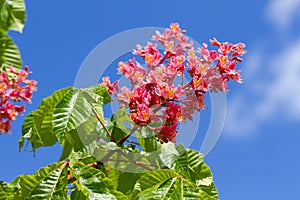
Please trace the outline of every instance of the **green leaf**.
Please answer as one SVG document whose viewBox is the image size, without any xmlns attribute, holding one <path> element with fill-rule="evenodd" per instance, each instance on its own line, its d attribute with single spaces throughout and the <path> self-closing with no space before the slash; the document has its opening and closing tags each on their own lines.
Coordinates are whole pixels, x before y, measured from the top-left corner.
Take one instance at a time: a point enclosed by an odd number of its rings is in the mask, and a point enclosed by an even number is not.
<svg viewBox="0 0 300 200">
<path fill-rule="evenodd" d="M 24 140 L 26 139 L 32 144 L 33 150 L 37 149 L 41 146 L 51 146 L 55 144 L 58 140 L 53 130 L 53 124 L 52 126 L 53 117 L 52 117 L 55 106 L 61 102 L 69 93 L 74 93 L 75 89 L 70 87 L 69 87 L 58 90 L 48 97 L 43 99 L 38 109 L 30 113 L 25 119 L 22 128 L 22 135 L 23 135 L 20 139 L 19 144 L 19 148 L 23 148 Z"/>
<path fill-rule="evenodd" d="M 89 200 L 88 195 L 84 193 L 81 189 L 82 188 L 79 188 L 72 192 L 70 196 L 71 200 Z"/>
<path fill-rule="evenodd" d="M 106 86 L 99 84 L 95 86 L 92 86 L 86 89 L 86 90 L 90 96 L 94 99 L 98 99 L 95 101 L 104 105 L 108 103 L 112 102 L 112 99 L 110 95 Z"/>
<path fill-rule="evenodd" d="M 204 196 L 209 196 L 211 199 L 216 200 L 218 199 L 218 192 L 213 181 L 213 177 L 211 172 L 210 169 L 207 164 L 203 163 L 198 167 L 196 168 L 193 174 L 196 180 L 196 184 L 201 190 L 201 194 Z"/>
<path fill-rule="evenodd" d="M 104 129 L 98 121 L 94 112 L 94 110 L 101 119 L 105 118 L 104 117 L 102 105 L 105 103 L 109 102 L 110 98 L 106 87 L 99 85 L 91 88 L 77 90 L 74 93 L 67 96 L 55 107 L 53 115 L 53 125 L 55 134 L 58 139 L 64 147 L 64 149 L 60 159 L 65 159 L 71 152 L 71 150 L 78 151 L 83 150 L 87 146 L 99 139 L 99 133 L 97 132 L 97 128 Z"/>
<path fill-rule="evenodd" d="M 200 186 L 188 179 L 186 179 L 178 173 L 174 171 L 167 169 L 162 170 L 158 170 L 153 172 L 146 173 L 136 182 L 135 189 L 132 193 L 132 199 L 141 199 L 146 200 L 151 199 L 174 200 L 180 200 L 184 199 L 191 200 L 199 199 L 212 200 L 218 200 L 218 196 L 213 193 L 208 193 L 201 188 Z"/>
<path fill-rule="evenodd" d="M 101 85 L 97 85 L 86 89 L 80 89 L 76 90 L 72 93 L 69 93 L 55 106 L 53 114 L 53 119 L 52 124 L 53 122 L 54 131 L 59 138 L 65 133 L 67 133 L 72 130 L 77 129 L 81 125 L 90 120 L 89 118 L 92 117 L 96 119 L 94 112 L 95 109 L 100 118 L 103 118 L 103 114 L 102 105 L 111 101 L 109 94 L 106 87 Z"/>
<path fill-rule="evenodd" d="M 95 130 L 98 134 L 99 132 L 99 137 L 107 141 L 110 141 L 111 140 L 105 129 L 103 128 L 102 124 L 99 124 L 96 128 Z M 106 118 L 105 118 L 101 121 L 103 121 L 104 126 L 108 129 L 110 133 L 112 133 L 114 128 L 114 124 L 112 123 L 110 119 Z"/>
<path fill-rule="evenodd" d="M 112 115 L 111 121 L 113 124 L 112 130 L 111 133 L 116 142 L 119 141 L 129 135 L 131 131 L 129 127 L 128 126 L 130 126 L 132 126 L 132 120 L 131 120 L 129 115 L 125 108 L 122 108 Z M 124 124 L 127 123 L 127 126 Z"/>
<path fill-rule="evenodd" d="M 1 0 L 0 3 L 0 29 L 3 31 L 14 30 L 19 32 L 22 33 L 23 28 L 26 17 L 25 10 L 26 10 L 24 0 Z"/>
<path fill-rule="evenodd" d="M 157 162 L 156 163 L 158 156 L 156 153 L 147 154 L 143 154 L 136 152 L 132 152 L 125 148 L 125 149 L 119 146 L 115 143 L 114 142 L 110 142 L 106 144 L 100 144 L 93 154 L 95 157 L 97 159 L 109 167 L 112 168 L 119 170 L 119 171 L 128 172 L 142 173 L 152 171 L 160 168 L 159 167 L 159 166 Z"/>
<path fill-rule="evenodd" d="M 78 151 L 83 149 L 92 142 L 96 141 L 99 137 L 98 127 L 103 128 L 99 123 L 96 117 L 95 112 L 97 113 L 99 117 L 103 119 L 103 113 L 102 104 L 111 101 L 106 86 L 98 85 L 85 89 L 78 89 L 70 87 L 58 90 L 48 97 L 43 100 L 37 110 L 34 111 L 25 118 L 22 130 L 22 136 L 19 142 L 19 147 L 22 148 L 26 139 L 32 144 L 33 150 L 35 150 L 41 146 L 51 146 L 58 141 L 64 146 L 64 149 L 60 159 L 65 159 L 73 150 Z"/>
<path fill-rule="evenodd" d="M 67 95 L 55 106 L 53 114 L 53 122 L 52 120 L 54 131 L 59 140 L 62 141 L 65 133 L 67 133 L 70 131 L 75 129 L 82 124 L 90 117 L 92 113 L 92 109 L 91 105 L 84 96 L 80 90 L 74 90 L 73 92 L 67 93 Z"/>
<path fill-rule="evenodd" d="M 77 130 L 72 130 L 64 135 L 64 137 L 62 141 L 63 150 L 61 155 L 60 158 L 61 161 L 65 159 L 70 155 L 73 150 L 76 152 L 84 149 L 85 147 L 81 139 L 76 131 Z"/>
<path fill-rule="evenodd" d="M 110 184 L 107 179 L 105 179 L 106 176 L 102 171 L 95 168 L 84 165 L 83 163 L 78 162 L 76 163 L 71 163 L 70 166 L 72 176 L 76 178 L 77 181 L 74 184 L 75 188 L 76 188 L 74 192 L 72 192 L 71 197 L 71 199 L 79 199 L 77 198 L 84 199 L 126 199 L 126 196 L 119 192 L 115 191 L 115 190 Z"/>
<path fill-rule="evenodd" d="M 153 172 L 146 173 L 139 179 L 138 180 L 135 186 L 135 190 L 133 191 L 132 196 L 133 198 L 137 198 L 138 195 L 142 195 L 150 191 L 156 190 L 162 185 L 168 181 L 172 179 L 180 176 L 177 172 L 167 169 L 160 169 L 162 170 L 157 170 Z"/>
<path fill-rule="evenodd" d="M 144 174 L 142 173 L 135 173 L 133 172 L 131 173 L 117 170 L 111 167 L 108 175 L 109 179 L 110 177 L 115 184 L 116 182 L 116 187 L 118 191 L 122 192 L 124 194 L 129 195 L 134 189 L 135 184 L 138 179 Z"/>
<path fill-rule="evenodd" d="M 9 67 L 12 66 L 16 69 L 19 70 L 22 68 L 22 62 L 19 50 L 17 46 L 16 46 L 11 38 L 3 35 L 2 38 L 0 35 L 0 71 L 5 71 L 9 74 L 7 75 L 11 77 L 14 76 L 8 70 Z"/>
<path fill-rule="evenodd" d="M 39 169 L 35 174 L 31 175 L 24 175 L 19 177 L 19 182 L 20 188 L 15 198 L 16 200 L 29 199 L 46 199 L 44 200 L 51 199 L 67 199 L 67 183 L 68 185 L 67 176 L 67 165 L 63 162 L 57 162 L 59 163 L 54 163 L 46 167 Z"/>
<path fill-rule="evenodd" d="M 143 127 L 136 131 L 136 136 L 143 151 L 148 152 L 152 152 L 157 150 L 158 148 L 158 144 L 159 144 L 156 133 L 152 130 L 145 126 L 143 126 Z"/>
<path fill-rule="evenodd" d="M 188 181 L 197 186 L 199 190 L 198 194 L 210 197 L 212 199 L 218 199 L 218 193 L 216 188 L 213 182 L 213 178 L 209 168 L 203 161 L 203 155 L 197 151 L 189 149 L 185 149 L 181 144 L 175 148 L 174 143 L 167 143 L 162 145 L 160 156 L 163 163 L 170 169 L 174 170 L 184 177 Z"/>
<path fill-rule="evenodd" d="M 14 197 L 14 195 L 18 189 L 18 187 L 12 184 L 9 184 L 2 181 L 0 181 L 0 199 L 7 200 L 13 199 Z"/>
<path fill-rule="evenodd" d="M 193 178 L 190 173 L 195 173 L 195 171 L 203 162 L 203 155 L 200 153 L 196 151 L 190 149 L 186 149 L 181 145 L 175 148 L 175 146 L 173 143 L 169 142 L 169 143 L 162 144 L 161 149 L 160 157 L 163 163 L 169 168 L 178 172 L 186 178 Z"/>
<path fill-rule="evenodd" d="M 120 200 L 130 200 L 132 199 L 128 196 L 117 190 L 116 185 L 116 183 L 111 179 L 107 177 L 102 180 L 105 182 L 107 188 L 110 192 L 113 196 L 114 194 L 115 199 Z"/>
<path fill-rule="evenodd" d="M 183 183 L 184 185 L 183 179 L 179 177 L 175 177 L 171 179 L 162 184 L 160 187 L 155 190 L 152 190 L 145 193 L 140 196 L 140 199 L 146 200 L 149 199 L 161 199 L 180 200 L 185 199 L 184 196 Z"/>
</svg>

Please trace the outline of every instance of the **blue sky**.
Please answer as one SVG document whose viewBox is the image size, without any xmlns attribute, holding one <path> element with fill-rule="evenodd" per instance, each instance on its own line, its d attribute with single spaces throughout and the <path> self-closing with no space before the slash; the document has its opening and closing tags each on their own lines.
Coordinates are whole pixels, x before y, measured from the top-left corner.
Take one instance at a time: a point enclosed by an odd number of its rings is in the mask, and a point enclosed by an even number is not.
<svg viewBox="0 0 300 200">
<path fill-rule="evenodd" d="M 300 111 L 300 0 L 240 1 L 235 0 L 221 1 L 199 1 L 195 0 L 183 1 L 139 1 L 135 0 L 127 1 L 102 1 L 90 0 L 83 3 L 79 1 L 71 1 L 45 0 L 43 1 L 27 1 L 27 19 L 24 34 L 10 33 L 21 50 L 24 64 L 29 65 L 33 73 L 32 77 L 39 81 L 38 92 L 34 94 L 33 103 L 27 106 L 27 113 L 37 107 L 42 99 L 61 87 L 73 85 L 78 70 L 82 62 L 92 49 L 101 42 L 116 34 L 130 29 L 142 27 L 166 27 L 172 22 L 179 22 L 183 28 L 187 30 L 189 36 L 201 43 L 215 37 L 222 41 L 237 42 L 241 41 L 247 44 L 248 53 L 242 65 L 244 84 L 231 84 L 232 88 L 227 97 L 227 111 L 225 125 L 221 137 L 211 153 L 205 158 L 212 170 L 220 195 L 220 199 L 227 200 L 243 200 L 264 199 L 280 200 L 284 199 L 297 200 L 300 196 L 300 135 L 299 131 Z M 25 173 L 33 173 L 39 168 L 57 160 L 60 152 L 59 144 L 51 148 L 44 148 L 37 150 L 35 158 L 31 152 L 18 152 L 18 144 L 23 116 L 14 124 L 13 135 L 0 135 L 1 156 L 0 175 L 0 180 L 11 181 L 15 176 Z M 204 133 L 208 126 L 210 107 L 201 116 L 199 134 Z M 193 148 L 197 149 L 202 141 L 193 142 Z"/>
</svg>

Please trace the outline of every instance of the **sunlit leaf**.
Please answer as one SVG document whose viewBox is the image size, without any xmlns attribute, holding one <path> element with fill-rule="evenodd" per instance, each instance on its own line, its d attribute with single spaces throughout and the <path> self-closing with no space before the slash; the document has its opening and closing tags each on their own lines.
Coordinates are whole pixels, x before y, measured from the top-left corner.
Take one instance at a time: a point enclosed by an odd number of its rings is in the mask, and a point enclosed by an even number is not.
<svg viewBox="0 0 300 200">
<path fill-rule="evenodd" d="M 44 200 L 51 199 L 67 199 L 67 165 L 63 162 L 58 162 L 60 163 L 55 163 L 43 168 L 39 169 L 35 174 L 31 175 L 26 175 L 20 176 L 19 181 L 20 188 L 17 195 L 15 197 L 16 200 L 27 199 L 46 199 Z"/>
<path fill-rule="evenodd" d="M 1 0 L 0 3 L 0 29 L 4 31 L 13 30 L 17 31 L 21 33 L 23 29 L 25 20 L 26 19 L 25 8 L 25 4 L 24 0 Z"/>
<path fill-rule="evenodd" d="M 110 101 L 109 93 L 107 92 L 107 88 L 101 85 L 100 85 L 85 89 L 79 89 L 68 87 L 57 91 L 42 101 L 38 109 L 32 112 L 25 118 L 22 130 L 23 135 L 20 139 L 19 146 L 22 148 L 26 139 L 31 143 L 34 150 L 42 146 L 50 146 L 59 141 L 61 145 L 65 147 L 62 154 L 61 159 L 65 158 L 70 154 L 72 150 L 78 151 L 83 149 L 86 145 L 97 140 L 99 136 L 99 134 L 96 129 L 98 128 L 103 129 L 99 124 L 98 120 L 94 111 L 96 111 L 98 116 L 103 119 L 103 114 L 102 105 Z"/>
<path fill-rule="evenodd" d="M 14 76 L 8 70 L 10 66 L 13 66 L 16 70 L 20 70 L 22 67 L 22 62 L 19 50 L 18 48 L 10 37 L 3 35 L 2 37 L 0 34 L 0 71 L 1 71 L 5 70 L 8 74 L 10 76 Z"/>
<path fill-rule="evenodd" d="M 77 198 L 84 199 L 126 199 L 126 196 L 124 195 L 120 192 L 115 191 L 115 190 L 108 181 L 109 180 L 105 179 L 106 176 L 102 171 L 92 167 L 87 166 L 82 163 L 75 163 L 70 165 L 71 171 L 72 176 L 76 178 L 75 187 L 75 191 L 73 191 L 71 195 L 71 199 L 79 199 Z"/>
<path fill-rule="evenodd" d="M 15 197 L 14 196 L 18 189 L 18 187 L 12 184 L 9 184 L 2 181 L 0 181 L 0 199 L 11 200 Z"/>
</svg>

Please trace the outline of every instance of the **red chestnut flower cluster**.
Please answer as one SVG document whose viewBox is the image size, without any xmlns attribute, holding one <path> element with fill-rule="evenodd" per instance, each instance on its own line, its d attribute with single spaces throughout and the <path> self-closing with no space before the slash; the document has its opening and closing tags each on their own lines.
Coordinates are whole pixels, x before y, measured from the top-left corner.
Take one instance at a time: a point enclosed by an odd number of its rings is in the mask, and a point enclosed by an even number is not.
<svg viewBox="0 0 300 200">
<path fill-rule="evenodd" d="M 8 133 L 11 128 L 11 122 L 16 119 L 19 113 L 25 112 L 25 105 L 15 105 L 22 100 L 27 102 L 31 101 L 32 94 L 36 89 L 37 82 L 35 80 L 31 80 L 27 79 L 28 75 L 32 73 L 28 71 L 28 66 L 25 66 L 23 70 L 18 71 L 11 67 L 9 69 L 10 74 L 14 74 L 10 78 L 6 72 L 7 71 L 2 71 L 0 75 L 0 133 Z"/>
<path fill-rule="evenodd" d="M 178 23 L 172 23 L 168 29 L 163 33 L 157 31 L 153 39 L 156 43 L 149 42 L 145 47 L 139 46 L 132 52 L 143 59 L 147 67 L 143 67 L 136 59 L 132 59 L 127 62 L 120 62 L 118 71 L 131 81 L 132 88 L 123 87 L 119 89 L 117 81 L 112 84 L 110 82 L 109 77 L 103 77 L 103 84 L 108 87 L 110 93 L 116 96 L 121 106 L 129 109 L 132 121 L 137 125 L 142 126 L 146 126 L 156 131 L 161 142 L 166 142 L 171 141 L 175 143 L 178 123 L 193 119 L 192 115 L 205 107 L 204 101 L 206 92 L 228 92 L 227 82 L 231 80 L 237 82 L 241 82 L 240 70 L 236 70 L 237 63 L 242 61 L 241 56 L 246 55 L 245 46 L 243 43 L 234 44 L 226 42 L 222 43 L 215 38 L 210 40 L 211 45 L 214 49 L 210 50 L 208 44 L 203 43 L 202 46 L 196 49 L 193 43 L 188 37 L 184 35 L 186 31 L 181 29 Z M 162 45 L 165 50 L 163 52 L 158 49 L 158 43 Z M 157 122 L 161 125 L 153 127 L 150 125 Z M 179 79 L 175 77 L 179 77 L 181 83 L 175 84 Z"/>
</svg>

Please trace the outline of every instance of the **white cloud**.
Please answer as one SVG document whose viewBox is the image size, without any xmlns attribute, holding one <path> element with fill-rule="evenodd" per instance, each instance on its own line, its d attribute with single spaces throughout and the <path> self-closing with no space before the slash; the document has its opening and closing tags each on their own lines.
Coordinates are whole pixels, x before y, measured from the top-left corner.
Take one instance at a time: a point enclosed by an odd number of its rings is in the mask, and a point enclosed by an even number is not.
<svg viewBox="0 0 300 200">
<path fill-rule="evenodd" d="M 227 136 L 234 137 L 243 137 L 255 132 L 259 125 L 261 121 L 257 115 L 256 107 L 261 101 L 262 88 L 257 78 L 262 66 L 263 66 L 262 61 L 263 51 L 260 49 L 252 50 L 247 54 L 247 58 L 243 64 L 242 62 L 243 67 L 242 76 L 245 79 L 243 84 L 237 86 L 241 90 L 237 91 L 231 91 L 232 95 L 228 96 L 227 101 L 226 122 L 225 120 L 224 132 Z M 256 96 L 255 100 L 253 102 L 253 96 Z M 249 99 L 251 96 L 252 100 Z"/>
<path fill-rule="evenodd" d="M 289 44 L 278 53 L 270 56 L 265 52 L 259 52 L 263 56 L 269 61 L 267 65 L 264 63 L 257 61 L 258 56 L 253 55 L 249 58 L 257 60 L 255 61 L 248 61 L 246 67 L 250 70 L 251 66 L 248 65 L 252 63 L 258 65 L 251 69 L 255 71 L 248 77 L 247 82 L 246 91 L 231 96 L 228 106 L 227 115 L 227 120 L 225 124 L 225 134 L 233 136 L 240 135 L 246 135 L 250 133 L 254 133 L 256 128 L 266 122 L 280 119 L 287 120 L 300 120 L 300 37 Z M 269 75 L 272 74 L 269 80 L 263 75 Z M 255 82 L 261 85 L 254 84 L 248 82 Z"/>
<path fill-rule="evenodd" d="M 240 95 L 231 100 L 226 113 L 226 119 L 224 129 L 225 134 L 229 136 L 238 137 L 244 136 L 249 134 L 255 132 L 256 129 L 258 124 L 253 113 L 249 112 L 250 111 L 245 98 Z"/>
<path fill-rule="evenodd" d="M 285 29 L 286 28 L 290 25 L 293 19 L 299 11 L 300 5 L 300 0 L 271 0 L 268 7 L 267 6 L 266 16 L 267 18 L 273 22 L 273 23 L 281 28 Z"/>
<path fill-rule="evenodd" d="M 250 49 L 245 64 L 244 76 L 246 80 L 241 93 L 230 96 L 228 103 L 227 114 L 224 130 L 225 134 L 231 136 L 243 136 L 257 132 L 257 128 L 267 122 L 275 123 L 279 120 L 300 121 L 300 36 L 296 38 L 283 37 L 288 35 L 288 28 L 299 15 L 300 11 L 300 0 L 271 0 L 266 10 L 266 16 L 271 20 L 273 24 L 285 31 L 279 40 L 285 40 L 285 46 L 279 49 L 277 53 L 269 54 L 268 40 L 261 42 L 256 42 L 265 48 Z"/>
<path fill-rule="evenodd" d="M 264 116 L 270 116 L 273 110 L 276 110 L 277 107 L 282 109 L 285 113 L 291 117 L 300 119 L 300 36 L 297 40 L 286 49 L 274 58 L 271 62 L 271 66 L 276 74 L 275 80 L 268 84 L 268 91 L 266 92 L 266 96 L 263 102 L 261 102 L 260 107 L 265 108 Z"/>
</svg>

